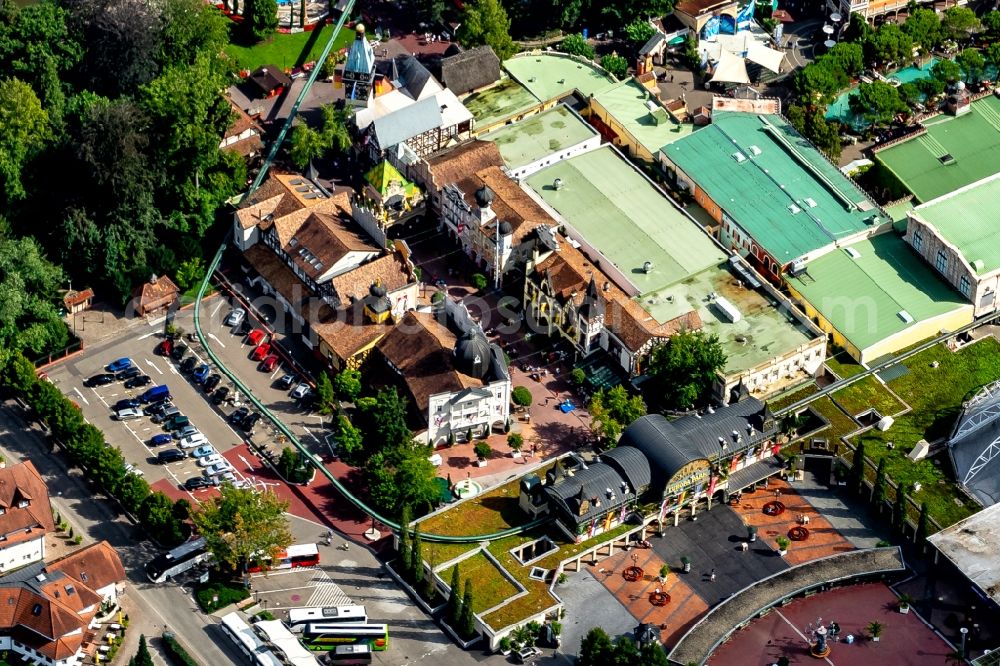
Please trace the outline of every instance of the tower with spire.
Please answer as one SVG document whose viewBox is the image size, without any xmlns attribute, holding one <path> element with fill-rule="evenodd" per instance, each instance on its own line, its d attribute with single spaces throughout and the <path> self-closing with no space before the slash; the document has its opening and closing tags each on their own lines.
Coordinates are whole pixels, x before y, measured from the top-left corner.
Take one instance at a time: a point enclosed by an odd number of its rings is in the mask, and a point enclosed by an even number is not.
<svg viewBox="0 0 1000 666">
<path fill-rule="evenodd" d="M 348 104 L 358 107 L 366 107 L 371 99 L 375 75 L 375 58 L 373 49 L 365 34 L 365 26 L 359 22 L 356 27 L 356 36 L 349 50 L 342 76 L 346 100 Z"/>
</svg>

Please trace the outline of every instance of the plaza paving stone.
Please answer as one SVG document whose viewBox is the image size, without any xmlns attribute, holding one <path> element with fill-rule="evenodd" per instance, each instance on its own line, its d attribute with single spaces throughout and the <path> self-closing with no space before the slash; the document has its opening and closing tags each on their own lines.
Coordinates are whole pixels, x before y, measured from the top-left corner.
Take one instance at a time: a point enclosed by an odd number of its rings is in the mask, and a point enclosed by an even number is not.
<svg viewBox="0 0 1000 666">
<path fill-rule="evenodd" d="M 775 547 L 775 539 L 781 535 L 787 536 L 790 529 L 798 525 L 799 516 L 809 516 L 809 522 L 805 527 L 810 531 L 806 541 L 792 541 L 784 560 L 792 566 L 837 553 L 853 550 L 854 546 L 845 538 L 807 501 L 785 480 L 776 479 L 770 481 L 768 489 L 761 489 L 751 494 L 744 494 L 739 505 L 733 508 L 745 523 L 758 528 L 758 538 Z M 763 511 L 764 504 L 776 500 L 775 491 L 781 491 L 778 498 L 785 506 L 785 511 L 777 516 L 768 516 Z"/>
<path fill-rule="evenodd" d="M 629 552 L 621 552 L 590 567 L 590 571 L 636 619 L 636 623 L 650 623 L 661 627 L 661 641 L 671 646 L 708 608 L 707 604 L 684 582 L 676 572 L 672 572 L 665 583 L 661 583 L 658 574 L 664 562 L 653 549 L 634 549 Z M 644 570 L 644 578 L 633 582 L 625 580 L 621 572 L 633 564 L 632 555 L 637 555 L 636 564 Z M 658 587 L 670 596 L 670 602 L 664 606 L 654 606 L 648 598 Z"/>
</svg>

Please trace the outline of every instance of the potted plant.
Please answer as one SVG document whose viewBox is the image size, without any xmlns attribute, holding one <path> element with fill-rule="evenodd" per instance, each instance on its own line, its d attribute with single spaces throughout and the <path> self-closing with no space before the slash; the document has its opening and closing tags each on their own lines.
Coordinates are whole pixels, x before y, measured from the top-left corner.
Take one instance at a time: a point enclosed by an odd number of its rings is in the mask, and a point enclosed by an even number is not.
<svg viewBox="0 0 1000 666">
<path fill-rule="evenodd" d="M 880 622 L 876 621 L 871 621 L 866 628 L 871 636 L 873 642 L 879 642 L 881 634 L 884 628 L 884 627 Z"/>
<path fill-rule="evenodd" d="M 566 583 L 568 579 L 565 573 L 561 572 L 558 577 L 557 580 L 557 584 L 562 585 Z"/>
<path fill-rule="evenodd" d="M 670 572 L 670 568 L 665 562 L 661 567 L 659 571 L 659 576 L 661 584 L 666 582 L 666 581 L 669 576 Z"/>
<path fill-rule="evenodd" d="M 778 553 L 781 557 L 787 554 L 787 553 L 790 542 L 788 538 L 783 535 L 781 535 L 776 538 L 776 542 L 778 549 Z"/>
<path fill-rule="evenodd" d="M 902 593 L 899 597 L 899 612 L 902 614 L 908 614 L 910 606 L 910 603 L 912 600 L 910 596 Z"/>
<path fill-rule="evenodd" d="M 520 451 L 523 445 L 523 436 L 518 433 L 510 433 L 507 437 L 507 442 L 512 451 L 512 458 L 517 459 L 522 457 Z"/>
<path fill-rule="evenodd" d="M 474 452 L 478 460 L 478 465 L 484 468 L 487 464 L 487 460 L 493 452 L 488 442 L 481 440 L 474 445 Z"/>
<path fill-rule="evenodd" d="M 502 655 L 506 656 L 510 654 L 512 650 L 512 642 L 509 636 L 505 636 L 501 638 L 499 644 L 499 648 Z"/>
<path fill-rule="evenodd" d="M 687 573 L 691 571 L 691 561 L 689 557 L 685 555 L 681 557 L 681 561 L 684 573 Z"/>
<path fill-rule="evenodd" d="M 756 541 L 758 529 L 756 526 L 751 525 L 747 527 L 748 541 L 753 544 Z"/>
</svg>

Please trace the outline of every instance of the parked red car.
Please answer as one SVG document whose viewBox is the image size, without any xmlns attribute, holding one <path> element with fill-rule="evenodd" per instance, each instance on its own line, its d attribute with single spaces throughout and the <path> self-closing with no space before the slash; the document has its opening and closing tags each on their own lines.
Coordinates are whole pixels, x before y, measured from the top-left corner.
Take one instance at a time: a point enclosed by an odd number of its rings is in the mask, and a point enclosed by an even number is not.
<svg viewBox="0 0 1000 666">
<path fill-rule="evenodd" d="M 251 353 L 251 359 L 255 361 L 262 361 L 269 353 L 271 348 L 270 344 L 265 342 L 257 346 Z"/>
<path fill-rule="evenodd" d="M 270 354 L 265 358 L 261 364 L 261 370 L 269 373 L 274 371 L 280 361 L 279 357 L 275 354 Z"/>
<path fill-rule="evenodd" d="M 169 356 L 173 349 L 173 343 L 172 339 L 167 338 L 160 342 L 155 349 L 155 354 L 163 356 Z"/>
<path fill-rule="evenodd" d="M 247 343 L 250 345 L 257 346 L 262 342 L 266 335 L 264 331 L 260 329 L 253 329 L 247 336 Z"/>
</svg>

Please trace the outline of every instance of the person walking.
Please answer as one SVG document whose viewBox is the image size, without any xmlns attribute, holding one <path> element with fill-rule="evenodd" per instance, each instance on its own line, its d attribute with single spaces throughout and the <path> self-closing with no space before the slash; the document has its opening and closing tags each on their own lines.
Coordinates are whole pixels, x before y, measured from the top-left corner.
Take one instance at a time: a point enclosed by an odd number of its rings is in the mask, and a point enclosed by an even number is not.
<svg viewBox="0 0 1000 666">
<path fill-rule="evenodd" d="M 716 578 L 716 570 L 714 567 L 711 571 L 710 576 L 710 582 L 715 582 Z"/>
</svg>

